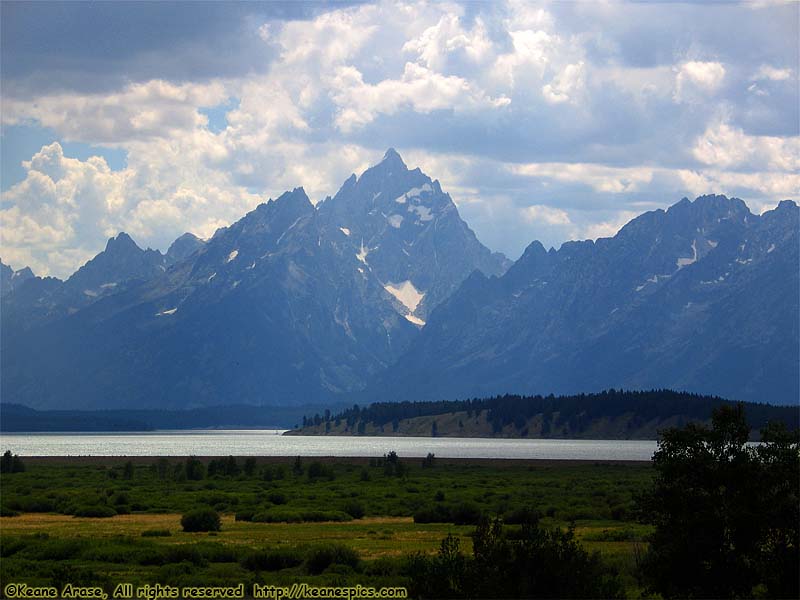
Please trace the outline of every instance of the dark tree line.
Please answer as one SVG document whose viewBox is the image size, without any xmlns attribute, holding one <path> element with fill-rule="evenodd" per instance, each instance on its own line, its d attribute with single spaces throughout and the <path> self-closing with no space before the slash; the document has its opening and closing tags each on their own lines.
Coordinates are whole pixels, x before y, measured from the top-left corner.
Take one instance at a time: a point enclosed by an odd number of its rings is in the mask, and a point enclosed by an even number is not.
<svg viewBox="0 0 800 600">
<path fill-rule="evenodd" d="M 506 395 L 489 398 L 448 401 L 404 402 L 377 402 L 364 407 L 356 405 L 332 416 L 328 410 L 324 415 L 303 418 L 303 427 L 333 422 L 337 425 L 345 421 L 348 427 L 362 434 L 368 422 L 377 427 L 390 427 L 396 432 L 400 420 L 465 411 L 470 419 L 487 410 L 487 417 L 496 433 L 511 423 L 519 430 L 523 428 L 527 420 L 540 413 L 544 417 L 542 435 L 547 438 L 555 425 L 554 414 L 558 413 L 558 425 L 567 425 L 570 431 L 581 431 L 594 419 L 604 417 L 612 418 L 633 413 L 632 427 L 656 419 L 680 415 L 690 420 L 707 420 L 714 408 L 721 406 L 735 406 L 734 402 L 717 397 L 669 390 L 629 391 L 610 389 L 599 393 L 562 396 L 534 396 Z M 778 407 L 767 404 L 745 403 L 748 423 L 755 428 L 763 428 L 770 420 L 783 422 L 790 428 L 800 427 L 800 414 L 793 407 Z"/>
</svg>

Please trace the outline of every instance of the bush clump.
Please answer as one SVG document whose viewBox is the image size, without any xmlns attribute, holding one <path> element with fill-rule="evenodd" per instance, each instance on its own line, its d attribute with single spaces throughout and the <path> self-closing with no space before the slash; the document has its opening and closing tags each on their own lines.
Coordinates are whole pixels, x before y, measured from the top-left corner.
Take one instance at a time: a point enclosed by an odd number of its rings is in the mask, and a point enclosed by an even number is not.
<svg viewBox="0 0 800 600">
<path fill-rule="evenodd" d="M 171 532 L 167 529 L 149 529 L 151 530 L 146 530 L 141 533 L 141 537 L 171 537 Z"/>
<path fill-rule="evenodd" d="M 217 512 L 211 508 L 199 508 L 186 513 L 181 520 L 181 524 L 185 532 L 203 532 L 218 531 L 222 528 L 220 518 Z"/>
<path fill-rule="evenodd" d="M 117 515 L 117 511 L 112 507 L 101 505 L 97 505 L 95 506 L 82 506 L 77 508 L 74 513 L 74 517 L 87 518 L 109 518 Z"/>
<path fill-rule="evenodd" d="M 365 510 L 362 504 L 356 501 L 352 501 L 345 504 L 342 511 L 349 515 L 354 519 L 362 519 L 365 515 Z"/>
<path fill-rule="evenodd" d="M 342 522 L 353 520 L 350 514 L 340 511 L 303 510 L 303 511 L 279 508 L 274 508 L 265 511 L 259 512 L 253 515 L 251 520 L 254 522 L 271 523 L 282 522 L 292 523 L 301 522 L 323 522 L 327 521 Z"/>
<path fill-rule="evenodd" d="M 482 514 L 480 510 L 476 505 L 466 502 L 453 506 L 447 506 L 439 504 L 432 507 L 420 509 L 414 513 L 413 517 L 415 523 L 453 523 L 459 525 L 477 524 L 481 520 Z"/>
<path fill-rule="evenodd" d="M 242 567 L 250 571 L 278 571 L 284 569 L 295 567 L 303 563 L 303 556 L 297 550 L 291 549 L 277 549 L 275 550 L 262 550 L 253 552 L 246 555 L 241 559 L 240 563 Z"/>
<path fill-rule="evenodd" d="M 317 575 L 323 572 L 330 566 L 334 564 L 348 566 L 356 570 L 359 563 L 360 558 L 357 552 L 352 548 L 339 544 L 331 544 L 312 548 L 308 553 L 306 560 L 306 568 L 310 574 Z"/>
</svg>

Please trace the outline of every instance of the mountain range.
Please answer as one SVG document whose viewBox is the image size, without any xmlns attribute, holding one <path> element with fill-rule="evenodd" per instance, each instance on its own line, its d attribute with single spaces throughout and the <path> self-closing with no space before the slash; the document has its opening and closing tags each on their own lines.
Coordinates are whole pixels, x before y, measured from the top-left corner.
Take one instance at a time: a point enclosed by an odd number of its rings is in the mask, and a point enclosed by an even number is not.
<svg viewBox="0 0 800 600">
<path fill-rule="evenodd" d="M 176 409 L 233 404 L 277 405 L 460 398 L 506 393 L 579 393 L 613 387 L 682 389 L 746 400 L 796 404 L 799 396 L 798 310 L 800 306 L 799 208 L 790 200 L 761 215 L 753 215 L 741 200 L 708 195 L 636 217 L 612 238 L 566 243 L 556 250 L 534 241 L 516 263 L 482 246 L 438 181 L 407 165 L 391 148 L 380 163 L 347 179 L 337 193 L 314 206 L 300 187 L 265 203 L 204 241 L 185 233 L 164 253 L 139 247 L 125 232 L 109 240 L 105 249 L 66 280 L 35 277 L 28 268 L 16 272 L 1 263 L 0 386 L 2 401 L 43 409 Z"/>
</svg>

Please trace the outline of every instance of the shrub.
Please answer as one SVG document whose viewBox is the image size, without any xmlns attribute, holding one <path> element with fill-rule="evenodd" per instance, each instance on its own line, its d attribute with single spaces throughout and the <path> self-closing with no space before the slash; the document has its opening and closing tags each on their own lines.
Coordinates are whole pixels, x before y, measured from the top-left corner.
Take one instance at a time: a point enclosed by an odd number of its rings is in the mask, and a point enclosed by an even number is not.
<svg viewBox="0 0 800 600">
<path fill-rule="evenodd" d="M 348 566 L 354 569 L 358 566 L 360 558 L 357 552 L 352 548 L 339 544 L 332 544 L 313 548 L 309 552 L 306 559 L 306 568 L 310 574 L 317 575 L 321 573 L 331 565 L 335 564 Z"/>
<path fill-rule="evenodd" d="M 252 521 L 269 523 L 280 522 L 321 522 L 330 521 L 341 522 L 353 520 L 350 514 L 340 511 L 330 511 L 308 510 L 301 511 L 281 508 L 275 508 L 253 514 Z"/>
<path fill-rule="evenodd" d="M 38 513 L 55 512 L 55 505 L 51 500 L 43 498 L 37 498 L 35 497 L 22 503 L 22 508 L 23 512 L 31 512 Z"/>
<path fill-rule="evenodd" d="M 350 501 L 343 507 L 343 511 L 355 519 L 360 519 L 364 517 L 365 513 L 364 507 L 360 503 L 355 501 Z"/>
<path fill-rule="evenodd" d="M 513 524 L 520 525 L 518 524 L 538 522 L 540 516 L 539 512 L 534 509 L 527 507 L 514 510 L 504 516 L 504 522 L 507 524 Z"/>
<path fill-rule="evenodd" d="M 303 563 L 303 557 L 297 550 L 291 549 L 278 549 L 276 550 L 256 551 L 246 555 L 240 562 L 243 568 L 252 571 L 277 571 L 298 566 Z"/>
<path fill-rule="evenodd" d="M 171 537 L 171 532 L 167 529 L 150 529 L 142 532 L 140 537 Z"/>
<path fill-rule="evenodd" d="M 320 462 L 312 462 L 307 469 L 307 475 L 309 480 L 314 480 L 324 478 L 331 481 L 335 479 L 335 475 L 333 469 L 330 465 L 326 465 Z"/>
<path fill-rule="evenodd" d="M 459 525 L 477 524 L 481 519 L 482 514 L 479 508 L 473 504 L 469 503 L 462 503 L 451 509 L 451 519 L 454 524 Z"/>
<path fill-rule="evenodd" d="M 89 518 L 109 518 L 114 516 L 118 513 L 114 508 L 102 505 L 96 505 L 94 506 L 82 506 L 77 508 L 74 513 L 74 517 Z"/>
<path fill-rule="evenodd" d="M 0 517 L 15 517 L 20 515 L 21 514 L 17 511 L 6 507 L 0 507 Z"/>
<path fill-rule="evenodd" d="M 181 524 L 185 532 L 200 532 L 219 531 L 221 527 L 220 517 L 216 511 L 210 508 L 199 508 L 186 513 L 181 520 Z"/>
<path fill-rule="evenodd" d="M 282 505 L 287 503 L 288 501 L 285 495 L 278 492 L 274 492 L 269 494 L 267 498 L 272 504 L 277 505 Z"/>
<path fill-rule="evenodd" d="M 413 518 L 415 523 L 442 523 L 451 521 L 450 512 L 447 507 L 441 505 L 437 505 L 432 507 L 420 509 L 414 513 Z"/>
<path fill-rule="evenodd" d="M 461 553 L 459 539 L 450 535 L 442 541 L 438 555 L 433 557 L 418 553 L 407 560 L 403 570 L 411 578 L 409 592 L 414 595 L 424 594 L 429 597 L 570 598 L 614 598 L 622 596 L 623 591 L 617 572 L 602 563 L 598 554 L 588 554 L 574 538 L 572 530 L 565 532 L 559 529 L 547 530 L 541 528 L 535 523 L 525 523 L 515 539 L 510 539 L 499 520 L 492 522 L 481 520 L 473 535 L 473 557 L 468 557 Z"/>
</svg>

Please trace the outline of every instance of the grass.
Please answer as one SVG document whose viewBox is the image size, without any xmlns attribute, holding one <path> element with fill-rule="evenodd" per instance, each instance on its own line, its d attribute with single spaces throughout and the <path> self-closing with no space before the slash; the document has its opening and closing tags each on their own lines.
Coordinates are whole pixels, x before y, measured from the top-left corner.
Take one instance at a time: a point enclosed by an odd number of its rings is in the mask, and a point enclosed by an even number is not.
<svg viewBox="0 0 800 600">
<path fill-rule="evenodd" d="M 448 532 L 460 537 L 462 550 L 470 554 L 474 526 L 449 523 L 414 523 L 414 514 L 441 505 L 451 507 L 468 505 L 487 515 L 510 516 L 531 508 L 541 514 L 545 525 L 556 527 L 574 526 L 577 539 L 619 569 L 631 597 L 639 594 L 633 570 L 649 529 L 632 521 L 633 495 L 652 481 L 650 465 L 572 464 L 436 462 L 431 469 L 401 458 L 406 467 L 404 477 L 388 476 L 380 460 L 369 463 L 344 459 L 327 462 L 324 468 L 310 467 L 315 461 L 303 461 L 298 470 L 292 459 L 248 464 L 249 472 L 187 480 L 181 474 L 181 462 L 130 465 L 113 460 L 29 464 L 26 472 L 0 475 L 3 509 L 20 515 L 0 518 L 0 584 L 17 581 L 39 586 L 61 582 L 96 584 L 109 588 L 118 582 L 220 585 L 263 583 L 280 585 L 306 581 L 315 585 L 404 585 L 403 559 L 414 552 L 434 553 Z M 344 514 L 347 521 L 299 522 L 259 522 L 236 520 L 235 514 L 267 512 L 302 514 L 326 512 Z M 221 532 L 185 533 L 180 524 L 183 513 L 201 506 L 210 506 L 221 514 Z M 120 514 L 104 518 L 72 516 L 86 507 L 106 507 Z M 354 550 L 358 560 L 339 558 Z M 273 570 L 261 570 L 258 565 L 279 565 Z M 324 565 L 328 559 L 349 563 Z M 289 557 L 269 554 L 280 551 Z"/>
</svg>

